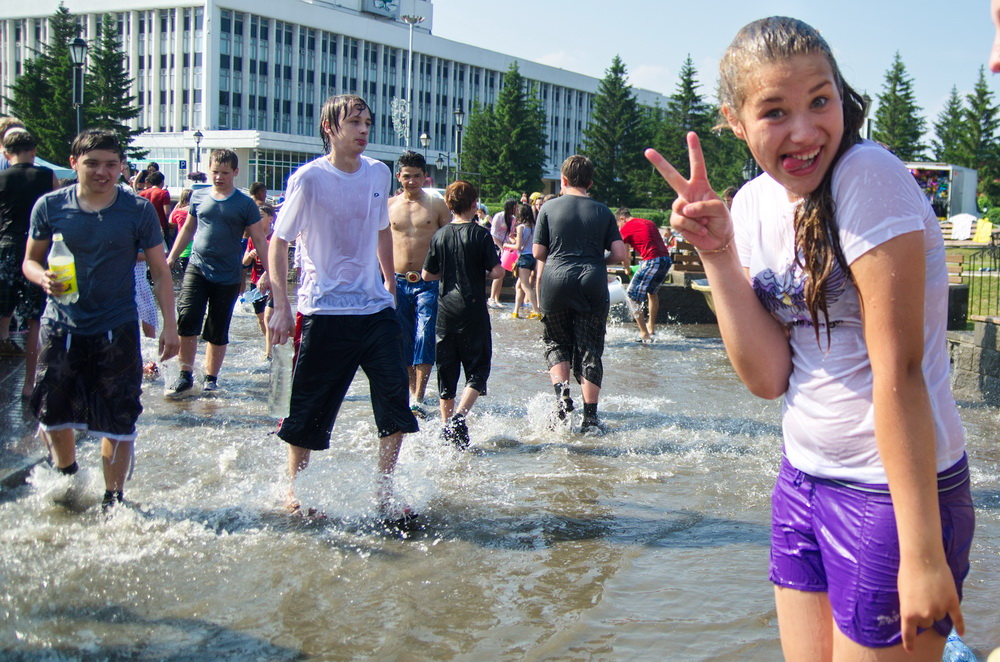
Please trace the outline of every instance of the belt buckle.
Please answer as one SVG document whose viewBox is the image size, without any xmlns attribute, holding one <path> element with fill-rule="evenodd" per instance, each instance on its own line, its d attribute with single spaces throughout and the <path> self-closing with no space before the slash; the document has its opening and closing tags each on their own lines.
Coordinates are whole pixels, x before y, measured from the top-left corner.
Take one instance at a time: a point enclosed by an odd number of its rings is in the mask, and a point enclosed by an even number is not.
<svg viewBox="0 0 1000 662">
<path fill-rule="evenodd" d="M 420 273 L 416 271 L 408 271 L 404 276 L 406 281 L 411 284 L 419 282 L 421 279 Z"/>
</svg>

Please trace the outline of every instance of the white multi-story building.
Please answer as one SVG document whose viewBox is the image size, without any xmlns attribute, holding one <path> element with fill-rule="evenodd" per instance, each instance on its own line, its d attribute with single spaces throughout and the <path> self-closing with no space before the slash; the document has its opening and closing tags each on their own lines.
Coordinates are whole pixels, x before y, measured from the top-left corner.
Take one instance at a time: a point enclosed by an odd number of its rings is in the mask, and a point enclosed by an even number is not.
<svg viewBox="0 0 1000 662">
<path fill-rule="evenodd" d="M 434 36 L 432 0 L 62 0 L 66 8 L 80 20 L 84 38 L 94 40 L 106 15 L 116 22 L 140 111 L 135 125 L 149 128 L 135 143 L 149 151 L 148 159 L 157 161 L 170 184 L 180 183 L 187 169 L 204 168 L 209 150 L 225 147 L 236 150 L 240 158 L 239 186 L 262 180 L 270 191 L 280 191 L 294 168 L 323 152 L 318 125 L 322 102 L 332 94 L 355 93 L 365 98 L 376 115 L 367 155 L 392 163 L 406 145 L 425 154 L 439 185 L 457 167 L 455 108 L 469 112 L 473 103 L 494 104 L 509 65 L 516 60 L 522 75 L 536 85 L 547 115 L 546 179 L 557 181 L 560 162 L 580 149 L 600 80 Z M 11 1 L 0 4 L 0 87 L 5 95 L 35 48 L 47 40 L 47 21 L 61 0 L 36 0 L 29 6 Z M 411 130 L 401 138 L 393 123 L 392 100 L 412 97 Z M 656 92 L 635 89 L 640 104 L 665 105 L 666 99 Z M 407 67 L 412 52 L 412 91 Z M 430 139 L 426 148 L 418 138 L 424 134 Z"/>
</svg>

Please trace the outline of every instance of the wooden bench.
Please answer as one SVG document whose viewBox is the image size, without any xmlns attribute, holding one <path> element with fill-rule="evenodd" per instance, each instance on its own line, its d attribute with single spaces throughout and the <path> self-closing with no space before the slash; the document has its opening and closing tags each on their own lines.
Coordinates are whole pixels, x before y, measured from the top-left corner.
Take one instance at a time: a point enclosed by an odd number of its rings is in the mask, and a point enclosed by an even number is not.
<svg viewBox="0 0 1000 662">
<path fill-rule="evenodd" d="M 949 284 L 962 284 L 962 275 L 964 263 L 964 255 L 947 254 L 946 257 L 946 265 L 948 273 L 948 280 Z"/>
<path fill-rule="evenodd" d="M 673 264 L 673 270 L 680 272 L 692 272 L 705 273 L 699 256 L 693 245 L 679 239 L 676 243 L 676 253 L 672 254 Z"/>
<path fill-rule="evenodd" d="M 988 243 L 980 243 L 972 241 L 972 238 L 976 236 L 979 224 L 979 218 L 972 222 L 969 239 L 963 240 L 958 240 L 952 239 L 953 229 L 953 222 L 946 220 L 941 221 L 940 225 L 944 241 L 945 247 L 977 247 L 989 245 L 989 243 L 996 244 L 1000 243 L 1000 226 L 996 226 L 992 229 L 991 236 L 991 241 Z"/>
</svg>

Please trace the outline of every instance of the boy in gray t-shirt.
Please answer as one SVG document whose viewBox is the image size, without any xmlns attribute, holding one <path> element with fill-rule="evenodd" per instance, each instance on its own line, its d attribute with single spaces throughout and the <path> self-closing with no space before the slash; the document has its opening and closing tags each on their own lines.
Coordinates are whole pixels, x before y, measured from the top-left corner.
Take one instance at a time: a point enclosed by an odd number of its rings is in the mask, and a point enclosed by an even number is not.
<svg viewBox="0 0 1000 662">
<path fill-rule="evenodd" d="M 103 506 L 107 510 L 123 501 L 123 488 L 133 455 L 132 444 L 136 437 L 135 423 L 142 410 L 140 399 L 142 375 L 133 271 L 138 251 L 143 250 L 155 284 L 155 293 L 164 321 L 159 344 L 161 362 L 171 358 L 178 350 L 172 283 L 162 247 L 163 237 L 156 214 L 149 202 L 116 185 L 123 155 L 117 136 L 108 130 L 87 130 L 77 136 L 71 147 L 70 165 L 78 172 L 78 184 L 46 194 L 34 205 L 23 270 L 26 277 L 45 291 L 49 298 L 42 320 L 38 381 L 30 402 L 57 471 L 67 475 L 76 474 L 75 433 L 79 430 L 101 437 L 106 491 Z M 74 257 L 78 298 L 71 301 L 60 300 L 67 287 L 48 266 L 49 251 L 57 233 Z"/>
<path fill-rule="evenodd" d="M 197 350 L 197 336 L 200 332 L 207 343 L 203 392 L 215 391 L 218 387 L 217 380 L 229 341 L 228 333 L 234 307 L 242 282 L 242 238 L 247 232 L 256 245 L 266 245 L 266 236 L 257 206 L 252 199 L 235 188 L 234 181 L 238 171 L 238 157 L 232 150 L 220 149 L 213 152 L 208 162 L 213 188 L 199 191 L 193 196 L 187 219 L 176 240 L 167 261 L 171 267 L 193 236 L 192 249 L 178 301 L 178 330 L 181 340 L 179 359 L 180 371 L 177 382 L 169 386 L 166 394 L 169 399 L 191 395 L 193 386 L 193 367 Z M 267 254 L 262 252 L 260 258 L 265 270 L 257 284 L 263 294 L 269 290 Z"/>
</svg>

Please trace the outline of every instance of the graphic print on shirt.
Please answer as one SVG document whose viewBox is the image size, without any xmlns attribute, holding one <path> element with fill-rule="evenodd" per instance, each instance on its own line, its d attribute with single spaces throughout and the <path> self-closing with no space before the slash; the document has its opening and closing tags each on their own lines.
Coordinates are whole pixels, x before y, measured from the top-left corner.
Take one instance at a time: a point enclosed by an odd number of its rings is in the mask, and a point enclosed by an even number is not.
<svg viewBox="0 0 1000 662">
<path fill-rule="evenodd" d="M 753 290 L 767 311 L 776 315 L 782 322 L 800 325 L 813 325 L 806 303 L 805 294 L 806 276 L 797 260 L 793 260 L 782 272 L 765 269 L 754 276 L 752 280 Z M 830 311 L 844 292 L 848 278 L 839 264 L 835 264 L 827 284 L 827 307 Z"/>
</svg>

